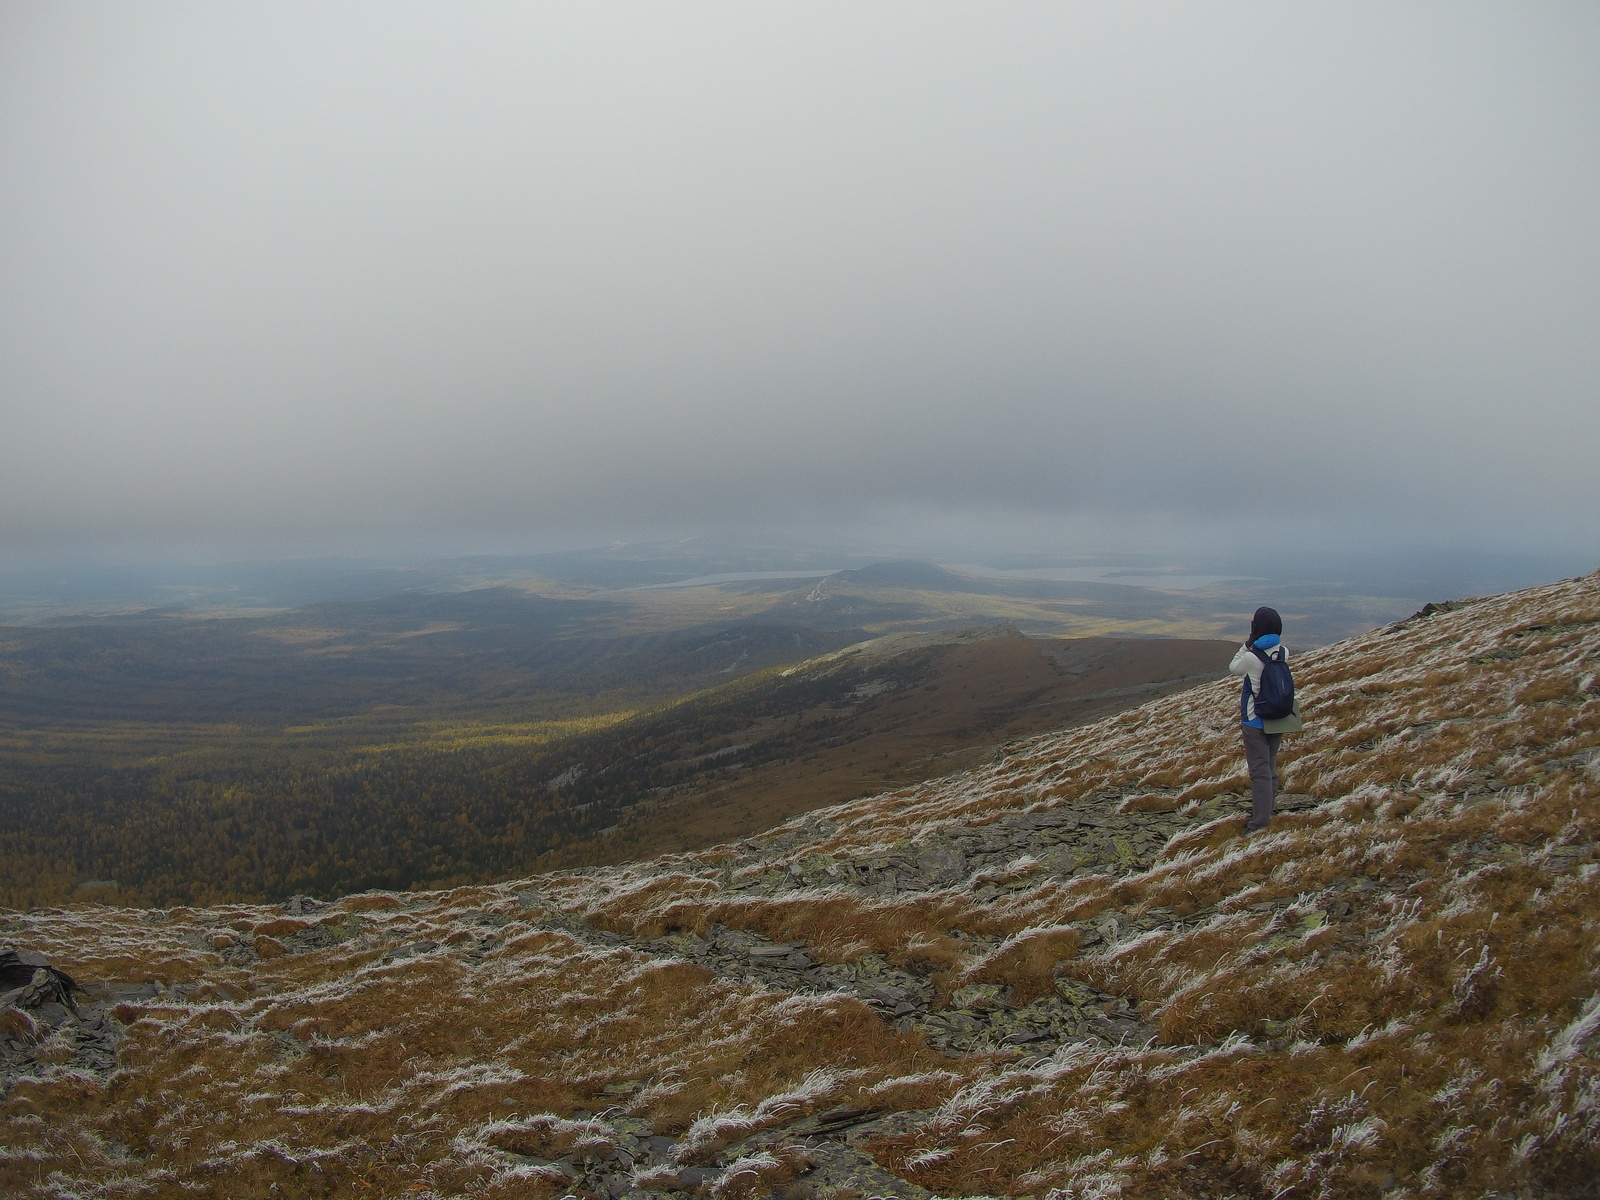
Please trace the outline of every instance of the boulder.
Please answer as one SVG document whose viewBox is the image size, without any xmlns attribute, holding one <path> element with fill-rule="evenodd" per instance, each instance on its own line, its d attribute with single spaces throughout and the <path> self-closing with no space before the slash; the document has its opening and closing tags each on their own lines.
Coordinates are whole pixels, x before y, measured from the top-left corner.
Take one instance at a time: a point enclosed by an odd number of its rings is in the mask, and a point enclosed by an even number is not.
<svg viewBox="0 0 1600 1200">
<path fill-rule="evenodd" d="M 21 1009 L 37 1010 L 49 1005 L 58 1005 L 67 1010 L 78 1012 L 71 993 L 84 991 L 69 974 L 52 966 L 41 955 L 9 949 L 0 952 L 0 989 L 7 989 L 7 994 L 0 996 L 0 1007 L 9 1004 Z"/>
</svg>

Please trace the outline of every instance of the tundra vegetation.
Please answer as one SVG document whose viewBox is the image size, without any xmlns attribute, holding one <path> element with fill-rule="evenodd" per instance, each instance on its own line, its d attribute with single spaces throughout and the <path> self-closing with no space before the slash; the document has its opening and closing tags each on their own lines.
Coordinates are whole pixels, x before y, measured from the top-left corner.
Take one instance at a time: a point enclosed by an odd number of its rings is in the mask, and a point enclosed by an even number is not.
<svg viewBox="0 0 1600 1200">
<path fill-rule="evenodd" d="M 782 1196 L 1588 1196 L 1600 1171 L 1600 870 L 1600 574 L 1508 595 L 1447 605 L 1295 660 L 1309 728 L 1285 745 L 1285 806 L 1265 836 L 1239 837 L 1245 802 L 1233 684 L 1211 682 L 1100 721 L 1018 739 L 971 769 L 807 813 L 769 831 L 698 851 L 451 890 L 144 910 L 83 905 L 6 915 L 3 936 L 82 983 L 76 1014 L 39 998 L 4 1012 L 0 1187 L 7 1195 Z"/>
</svg>

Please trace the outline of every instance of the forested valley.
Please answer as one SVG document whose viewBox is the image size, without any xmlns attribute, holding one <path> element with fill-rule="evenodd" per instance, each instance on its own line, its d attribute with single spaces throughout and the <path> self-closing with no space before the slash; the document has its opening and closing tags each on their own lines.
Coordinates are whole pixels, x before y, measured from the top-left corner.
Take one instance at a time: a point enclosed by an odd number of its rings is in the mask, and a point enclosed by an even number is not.
<svg viewBox="0 0 1600 1200">
<path fill-rule="evenodd" d="M 166 906 L 452 885 L 698 847 L 755 832 L 800 811 L 949 773 L 1012 738 L 1123 707 L 1221 669 L 1224 644 L 1198 639 L 1028 639 L 1009 626 L 891 636 L 847 652 L 867 634 L 748 619 L 652 633 L 629 630 L 606 600 L 560 600 L 497 588 L 317 606 L 265 617 L 136 619 L 3 628 L 0 646 L 0 906 L 23 908 L 96 901 Z"/>
</svg>

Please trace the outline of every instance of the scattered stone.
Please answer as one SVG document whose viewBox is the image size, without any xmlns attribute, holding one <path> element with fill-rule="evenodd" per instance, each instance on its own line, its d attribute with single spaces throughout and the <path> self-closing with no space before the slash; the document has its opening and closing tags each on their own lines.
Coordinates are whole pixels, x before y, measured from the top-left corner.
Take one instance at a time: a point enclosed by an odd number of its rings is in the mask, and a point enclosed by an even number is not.
<svg viewBox="0 0 1600 1200">
<path fill-rule="evenodd" d="M 929 887 L 937 888 L 953 884 L 961 880 L 966 875 L 966 859 L 961 850 L 951 847 L 935 847 L 923 851 L 917 858 L 917 869 Z"/>
<path fill-rule="evenodd" d="M 917 1185 L 893 1175 L 864 1152 L 851 1145 L 833 1141 L 822 1140 L 806 1143 L 813 1166 L 801 1178 L 802 1182 L 812 1184 L 824 1196 L 830 1191 L 896 1200 L 931 1200 L 933 1193 Z"/>
<path fill-rule="evenodd" d="M 9 1003 L 19 1008 L 38 1008 L 51 1003 L 76 1011 L 71 993 L 84 991 L 69 974 L 52 966 L 42 956 L 9 948 L 0 952 L 0 989 L 9 989 L 0 998 L 0 1008 Z"/>
<path fill-rule="evenodd" d="M 362 927 L 359 921 L 339 915 L 318 921 L 305 927 L 284 940 L 285 949 L 290 953 L 305 953 L 340 944 L 356 936 Z"/>
<path fill-rule="evenodd" d="M 745 952 L 753 959 L 761 960 L 766 959 L 781 959 L 786 958 L 794 952 L 795 947 L 783 944 L 749 946 Z"/>
<path fill-rule="evenodd" d="M 530 888 L 517 893 L 522 908 L 546 927 L 559 928 L 594 946 L 626 946 L 649 954 L 669 956 L 699 965 L 730 981 L 789 993 L 854 995 L 872 1006 L 896 1031 L 921 1033 L 933 1047 L 953 1056 L 979 1054 L 1044 1057 L 1066 1044 L 1127 1045 L 1152 1041 L 1157 1031 L 1139 1020 L 1126 999 L 1111 996 L 1071 980 L 1058 980 L 1056 993 L 1015 1008 L 1007 989 L 995 984 L 970 984 L 958 989 L 941 1008 L 928 975 L 899 968 L 871 953 L 846 963 L 820 962 L 804 946 L 714 924 L 701 933 L 683 931 L 648 940 L 602 931 L 556 909 Z M 747 862 L 741 869 L 724 863 L 718 879 L 735 892 L 774 892 L 806 887 L 851 889 L 869 895 L 928 890 L 968 877 L 993 892 L 1037 885 L 1041 877 L 1126 872 L 1148 867 L 1173 833 L 1243 804 L 1241 795 L 1226 794 L 1178 807 L 1126 814 L 1114 811 L 1127 794 L 1119 791 L 1083 798 L 1066 808 L 1007 813 L 984 825 L 958 827 L 931 844 L 908 844 L 848 860 L 812 854 L 779 867 L 756 856 L 781 851 L 790 832 L 739 847 Z M 1136 916 L 1111 911 L 1078 926 L 1082 947 L 1108 947 L 1154 928 L 1205 923 L 1214 913 L 1209 907 L 1180 920 L 1170 909 L 1153 909 Z M 980 954 L 999 941 L 951 930 Z"/>
<path fill-rule="evenodd" d="M 778 868 L 763 858 L 786 850 L 788 833 L 762 843 L 741 843 L 741 858 L 723 863 L 720 882 L 726 891 L 772 895 L 799 888 L 845 887 L 870 896 L 888 896 L 953 887 L 973 878 L 976 894 L 985 899 L 1039 884 L 1050 878 L 1065 879 L 1099 873 L 1126 874 L 1149 868 L 1174 833 L 1244 805 L 1243 796 L 1229 792 L 1206 800 L 1123 813 L 1115 810 L 1130 797 L 1150 806 L 1165 798 L 1163 793 L 1114 791 L 1080 798 L 1067 807 L 1007 813 L 985 824 L 947 828 L 934 841 L 851 857 L 809 856 Z M 1289 793 L 1280 797 L 1280 807 L 1290 811 L 1315 806 L 1314 797 Z"/>
<path fill-rule="evenodd" d="M 860 1145 L 870 1137 L 907 1132 L 934 1115 L 926 1111 L 893 1112 L 844 1106 L 761 1130 L 716 1151 L 709 1159 L 684 1163 L 685 1143 L 654 1133 L 646 1120 L 613 1113 L 580 1116 L 590 1130 L 560 1158 L 539 1157 L 539 1139 L 500 1135 L 491 1140 L 498 1152 L 515 1164 L 526 1179 L 539 1178 L 555 1184 L 567 1195 L 635 1200 L 670 1200 L 711 1193 L 739 1173 L 766 1165 L 797 1176 L 793 1183 L 795 1195 L 880 1197 L 884 1200 L 931 1200 L 930 1192 L 885 1170 Z M 534 1117 L 526 1125 L 531 1132 L 553 1118 Z"/>
<path fill-rule="evenodd" d="M 978 983 L 967 985 L 956 990 L 951 997 L 951 1006 L 958 1008 L 988 1011 L 1011 1007 L 1005 995 L 1005 989 L 993 984 Z"/>
<path fill-rule="evenodd" d="M 0 1097 L 23 1077 L 49 1077 L 58 1073 L 103 1076 L 114 1068 L 121 1027 L 107 1012 L 125 998 L 125 993 L 98 985 L 87 989 L 36 954 L 8 950 L 0 953 L 0 987 L 26 974 L 26 982 L 0 995 Z"/>
</svg>

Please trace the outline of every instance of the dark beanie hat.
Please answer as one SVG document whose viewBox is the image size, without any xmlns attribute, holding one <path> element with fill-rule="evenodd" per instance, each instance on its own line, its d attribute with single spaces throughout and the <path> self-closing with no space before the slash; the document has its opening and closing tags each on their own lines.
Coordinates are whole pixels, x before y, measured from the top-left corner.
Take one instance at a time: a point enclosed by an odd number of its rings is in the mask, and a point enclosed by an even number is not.
<svg viewBox="0 0 1600 1200">
<path fill-rule="evenodd" d="M 1257 609 L 1252 618 L 1250 636 L 1252 642 L 1265 635 L 1282 633 L 1282 621 L 1278 612 L 1272 608 L 1263 606 Z"/>
</svg>

